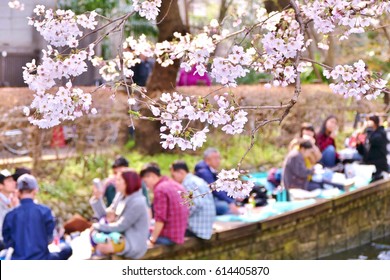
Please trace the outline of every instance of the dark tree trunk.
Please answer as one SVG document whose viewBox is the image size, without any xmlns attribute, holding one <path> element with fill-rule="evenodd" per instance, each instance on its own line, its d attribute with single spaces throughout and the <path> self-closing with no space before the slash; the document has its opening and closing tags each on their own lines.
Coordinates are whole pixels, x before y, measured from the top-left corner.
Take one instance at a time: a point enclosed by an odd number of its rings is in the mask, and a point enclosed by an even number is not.
<svg viewBox="0 0 390 280">
<path fill-rule="evenodd" d="M 221 0 L 221 3 L 219 13 L 218 22 L 220 23 L 225 19 L 226 15 L 227 12 L 233 1 L 231 0 Z"/>
<path fill-rule="evenodd" d="M 284 8 L 290 4 L 290 1 L 288 0 L 265 0 L 264 2 L 265 10 L 266 8 L 267 12 L 276 11 L 280 11 L 284 9 Z"/>
<path fill-rule="evenodd" d="M 158 42 L 162 42 L 166 40 L 171 41 L 175 32 L 178 32 L 183 34 L 187 33 L 187 29 L 181 19 L 177 0 L 163 0 L 160 12 L 157 18 L 157 26 L 159 31 Z M 155 63 L 151 76 L 147 84 L 147 95 L 152 98 L 158 98 L 162 92 L 171 92 L 175 90 L 177 74 L 180 66 L 180 61 L 176 60 L 173 65 L 167 67 L 163 67 L 159 64 Z M 160 143 L 160 134 L 159 130 L 160 126 L 159 122 L 140 121 L 137 125 L 135 133 L 137 148 L 144 153 L 153 154 L 163 151 Z M 144 115 L 151 115 L 147 109 L 142 109 L 141 112 Z"/>
<path fill-rule="evenodd" d="M 157 24 L 159 32 L 158 42 L 162 42 L 166 40 L 170 41 L 174 38 L 173 35 L 176 31 L 177 32 L 184 34 L 187 32 L 187 28 L 183 23 L 180 16 L 177 0 L 163 0 L 162 3 L 161 10 L 157 18 Z M 151 98 L 158 96 L 161 92 L 166 91 L 171 91 L 175 89 L 176 85 L 176 78 L 180 65 L 180 61 L 176 60 L 173 65 L 171 65 L 168 67 L 163 67 L 159 64 L 155 63 L 150 79 L 147 85 L 148 96 L 153 97 Z"/>
</svg>

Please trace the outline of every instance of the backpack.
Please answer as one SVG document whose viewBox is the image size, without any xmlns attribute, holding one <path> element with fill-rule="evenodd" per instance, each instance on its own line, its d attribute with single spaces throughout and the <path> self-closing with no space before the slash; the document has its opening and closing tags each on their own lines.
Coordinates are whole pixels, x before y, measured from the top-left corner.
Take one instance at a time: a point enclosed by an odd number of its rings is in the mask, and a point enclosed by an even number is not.
<svg viewBox="0 0 390 280">
<path fill-rule="evenodd" d="M 267 190 L 264 186 L 255 184 L 255 185 L 251 191 L 249 196 L 242 201 L 242 203 L 243 205 L 249 203 L 249 197 L 253 197 L 255 201 L 255 205 L 256 207 L 263 206 L 267 205 L 267 201 L 268 197 L 267 194 Z"/>
<path fill-rule="evenodd" d="M 276 187 L 276 186 L 280 185 L 281 181 L 281 168 L 278 168 L 274 167 L 268 172 L 267 181 L 271 183 Z"/>
</svg>

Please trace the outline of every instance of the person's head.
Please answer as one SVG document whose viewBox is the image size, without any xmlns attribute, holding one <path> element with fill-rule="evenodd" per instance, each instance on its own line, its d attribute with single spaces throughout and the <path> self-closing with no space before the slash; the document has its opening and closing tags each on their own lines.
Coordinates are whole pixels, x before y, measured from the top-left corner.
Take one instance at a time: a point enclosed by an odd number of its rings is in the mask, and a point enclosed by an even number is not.
<svg viewBox="0 0 390 280">
<path fill-rule="evenodd" d="M 16 188 L 16 183 L 14 179 L 13 180 L 13 175 L 7 170 L 5 169 L 0 171 L 0 192 L 1 192 L 6 196 L 8 197 L 11 193 L 15 192 Z"/>
<path fill-rule="evenodd" d="M 170 170 L 172 178 L 176 181 L 180 183 L 182 183 L 189 172 L 189 170 L 187 165 L 184 161 L 176 160 L 171 166 Z"/>
<path fill-rule="evenodd" d="M 139 56 L 139 59 L 142 61 L 146 61 L 147 60 L 147 56 L 145 56 L 145 55 L 141 53 Z"/>
<path fill-rule="evenodd" d="M 375 130 L 379 127 L 380 121 L 378 116 L 376 115 L 372 115 L 368 117 L 367 123 L 367 127 L 371 128 Z"/>
<path fill-rule="evenodd" d="M 313 147 L 313 143 L 311 141 L 303 139 L 300 139 L 299 144 L 299 150 L 302 154 L 305 158 L 306 157 L 310 154 Z"/>
<path fill-rule="evenodd" d="M 116 176 L 116 190 L 126 196 L 130 195 L 137 191 L 141 188 L 141 179 L 137 173 L 133 171 L 124 171 L 126 172 L 118 173 Z"/>
<path fill-rule="evenodd" d="M 29 174 L 22 174 L 18 179 L 16 184 L 21 198 L 34 198 L 39 188 L 37 181 L 35 177 Z"/>
<path fill-rule="evenodd" d="M 14 174 L 12 176 L 15 181 L 16 182 L 21 175 L 26 174 L 31 174 L 31 169 L 24 167 L 18 167 L 17 169 L 16 167 Z"/>
<path fill-rule="evenodd" d="M 337 130 L 338 121 L 337 120 L 336 116 L 332 115 L 330 116 L 328 116 L 323 123 L 320 132 L 320 134 L 329 136 L 333 132 Z"/>
<path fill-rule="evenodd" d="M 204 160 L 206 164 L 216 170 L 218 170 L 220 166 L 221 160 L 220 154 L 217 149 L 213 148 L 207 148 L 204 153 Z"/>
<path fill-rule="evenodd" d="M 112 165 L 113 173 L 115 174 L 120 173 L 128 169 L 129 165 L 129 163 L 125 158 L 121 156 L 117 156 L 115 159 L 115 160 Z"/>
<path fill-rule="evenodd" d="M 154 186 L 157 184 L 161 177 L 161 172 L 159 167 L 157 163 L 147 163 L 142 169 L 140 173 L 141 178 L 142 180 L 146 185 L 149 189 L 153 190 Z"/>
<path fill-rule="evenodd" d="M 305 122 L 305 124 L 304 122 L 301 126 L 300 135 L 300 137 L 304 137 L 305 135 L 307 136 L 314 137 L 315 135 L 315 131 L 313 125 L 310 123 Z"/>
</svg>

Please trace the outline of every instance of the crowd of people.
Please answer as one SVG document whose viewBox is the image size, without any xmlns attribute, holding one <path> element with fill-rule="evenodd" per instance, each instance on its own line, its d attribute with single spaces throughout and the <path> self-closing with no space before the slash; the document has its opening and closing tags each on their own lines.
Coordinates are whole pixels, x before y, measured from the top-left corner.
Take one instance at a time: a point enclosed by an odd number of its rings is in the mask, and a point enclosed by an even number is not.
<svg viewBox="0 0 390 280">
<path fill-rule="evenodd" d="M 92 195 L 89 201 L 94 213 L 94 223 L 78 215 L 64 224 L 66 234 L 81 228 L 90 230 L 90 241 L 94 253 L 98 255 L 118 254 L 128 258 L 138 259 L 144 255 L 148 247 L 152 247 L 158 244 L 168 245 L 184 243 L 185 236 L 210 240 L 217 210 L 222 209 L 219 214 L 238 213 L 233 199 L 225 193 L 211 192 L 209 184 L 217 180 L 217 173 L 220 167 L 220 154 L 216 149 L 210 148 L 204 152 L 204 160 L 197 165 L 193 175 L 185 161 L 174 161 L 170 167 L 170 177 L 163 175 L 157 163 L 146 164 L 139 173 L 129 167 L 129 161 L 119 155 L 112 164 L 112 175 L 105 180 L 101 187 L 95 184 L 92 187 Z M 1 217 L 2 233 L 1 248 L 12 249 L 12 259 L 68 259 L 72 254 L 72 248 L 63 241 L 56 252 L 50 252 L 48 246 L 58 234 L 55 218 L 49 208 L 36 202 L 36 196 L 39 190 L 38 182 L 28 169 L 18 168 L 13 175 L 7 170 L 1 170 L 0 177 Z M 190 198 L 188 203 L 183 203 L 185 194 Z M 150 204 L 150 197 L 154 199 Z"/>
<path fill-rule="evenodd" d="M 207 148 L 204 153 L 203 160 L 196 164 L 192 173 L 186 162 L 178 160 L 171 164 L 169 176 L 162 174 L 159 165 L 155 163 L 147 163 L 139 173 L 129 166 L 129 161 L 120 155 L 112 163 L 112 175 L 104 180 L 104 185 L 93 184 L 91 197 L 89 201 L 94 213 L 93 221 L 77 216 L 64 224 L 66 234 L 74 231 L 89 230 L 90 244 L 93 254 L 100 255 L 115 254 L 134 259 L 142 258 L 148 249 L 158 244 L 169 245 L 184 243 L 186 236 L 206 240 L 212 238 L 214 219 L 219 215 L 240 213 L 238 205 L 244 203 L 228 196 L 226 192 L 215 190 L 211 191 L 210 184 L 216 182 L 221 163 L 221 155 L 216 148 Z M 58 236 L 56 220 L 49 208 L 36 202 L 35 198 L 39 189 L 39 184 L 28 168 L 17 168 L 13 174 L 7 170 L 1 170 L 0 175 L 0 249 L 12 250 L 12 259 L 68 259 L 72 254 L 72 248 L 65 242 L 57 242 L 59 246 L 55 252 L 49 251 L 48 247 Z M 284 161 L 281 173 L 280 184 L 287 192 L 292 189 L 301 189 L 309 191 L 322 188 L 324 182 L 314 180 L 315 167 L 318 163 L 325 167 L 339 170 L 341 160 L 336 150 L 335 134 L 337 127 L 337 118 L 331 115 L 324 122 L 318 133 L 310 123 L 302 123 L 299 135 L 289 144 L 289 152 Z M 365 130 L 354 142 L 357 154 L 355 158 L 366 164 L 376 165 L 373 181 L 379 179 L 383 172 L 388 172 L 387 155 L 387 137 L 378 117 L 374 115 L 367 119 Z M 80 221 L 85 222 L 80 229 Z M 260 195 L 264 193 L 257 189 Z"/>
<path fill-rule="evenodd" d="M 316 136 L 314 127 L 308 123 L 302 124 L 299 137 L 293 140 L 289 146 L 290 151 L 284 161 L 282 171 L 282 185 L 286 190 L 295 189 L 301 189 L 309 191 L 323 188 L 324 183 L 331 184 L 329 180 L 325 182 L 321 180 L 314 180 L 312 176 L 315 172 L 314 166 L 317 164 L 334 171 L 342 172 L 344 167 L 343 162 L 337 151 L 335 138 L 338 122 L 336 116 L 328 116 L 322 125 Z M 372 181 L 382 179 L 389 170 L 387 158 L 388 151 L 387 150 L 388 140 L 384 127 L 380 125 L 380 118 L 376 115 L 370 115 L 360 129 L 353 134 L 354 141 L 348 141 L 350 148 L 355 149 L 355 153 L 347 161 L 358 161 L 363 164 L 368 165 L 374 165 L 376 170 L 372 177 Z"/>
</svg>

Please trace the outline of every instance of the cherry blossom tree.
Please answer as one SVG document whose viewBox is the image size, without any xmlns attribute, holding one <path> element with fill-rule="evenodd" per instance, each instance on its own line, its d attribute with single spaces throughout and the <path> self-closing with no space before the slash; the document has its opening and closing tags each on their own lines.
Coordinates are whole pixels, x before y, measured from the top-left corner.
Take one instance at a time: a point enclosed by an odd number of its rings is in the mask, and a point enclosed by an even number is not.
<svg viewBox="0 0 390 280">
<path fill-rule="evenodd" d="M 323 36 L 332 36 L 338 40 L 347 40 L 350 36 L 380 27 L 377 17 L 390 14 L 390 2 L 385 0 L 318 0 L 288 1 L 288 5 L 277 11 L 269 12 L 259 5 L 256 10 L 256 23 L 251 26 L 221 26 L 217 20 L 213 20 L 199 34 L 185 34 L 179 30 L 170 38 L 155 43 L 148 41 L 146 36 L 123 38 L 123 48 L 119 48 L 117 57 L 107 61 L 94 55 L 94 48 L 106 36 L 113 32 L 122 31 L 125 21 L 135 13 L 149 20 L 163 21 L 166 15 L 158 13 L 162 4 L 162 0 L 133 0 L 133 11 L 114 19 L 103 18 L 93 11 L 77 16 L 70 10 L 52 10 L 38 5 L 34 10 L 35 16 L 29 19 L 29 24 L 35 27 L 49 44 L 43 52 L 42 61 L 38 66 L 34 60 L 24 67 L 23 78 L 35 93 L 34 100 L 25 113 L 29 115 L 30 122 L 42 128 L 52 127 L 66 120 L 73 120 L 83 115 L 96 113 L 92 95 L 72 86 L 72 79 L 87 70 L 86 60 L 91 60 L 106 82 L 105 86 L 116 90 L 120 85 L 127 89 L 130 118 L 160 122 L 160 143 L 164 149 L 196 150 L 206 142 L 210 127 L 218 128 L 231 135 L 244 133 L 249 110 L 269 110 L 280 111 L 279 117 L 259 122 L 250 132 L 252 141 L 250 147 L 254 145 L 256 131 L 272 122 L 282 122 L 299 98 L 301 91 L 300 74 L 317 62 L 307 57 L 307 48 L 314 42 L 306 36 L 307 25 L 312 24 L 317 33 Z M 134 73 L 129 69 L 140 61 L 141 55 L 155 59 L 160 67 L 168 67 L 179 63 L 187 72 L 194 66 L 198 75 L 209 73 L 216 83 L 226 89 L 224 94 L 210 93 L 206 96 L 184 96 L 176 92 L 165 92 L 160 95 L 151 95 L 130 80 Z M 333 67 L 322 64 L 324 76 L 331 80 L 330 87 L 335 94 L 358 99 L 374 99 L 384 92 L 389 92 L 386 80 L 378 73 L 371 72 L 364 61 L 358 59 L 350 65 L 337 65 Z M 294 95 L 288 103 L 265 106 L 243 106 L 237 103 L 229 88 L 237 86 L 237 79 L 246 75 L 251 70 L 269 74 L 271 78 L 265 87 L 294 86 Z M 249 194 L 253 184 L 240 181 L 242 174 L 240 166 L 245 154 L 236 169 L 220 171 L 214 187 L 228 192 L 232 197 L 243 197 Z M 226 56 L 215 56 L 217 44 L 233 38 L 246 38 L 251 42 L 249 47 L 236 43 L 232 46 Z M 78 48 L 79 42 L 89 35 L 102 31 L 104 35 L 84 49 Z M 136 102 L 151 111 L 151 117 L 133 109 Z M 18 8 L 21 4 L 17 1 L 10 1 L 10 7 Z M 175 1 L 163 1 L 168 5 Z M 66 79 L 65 86 L 59 83 Z"/>
</svg>

